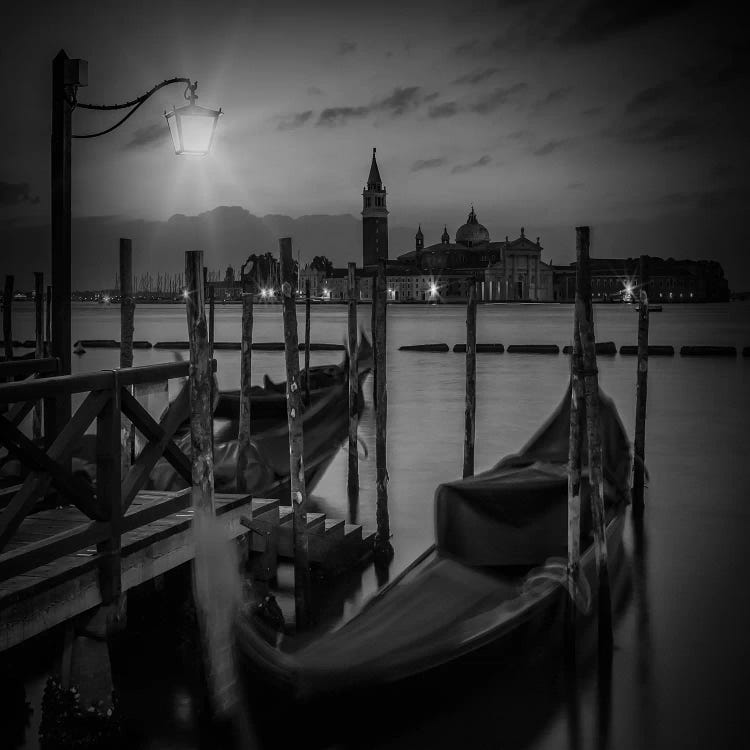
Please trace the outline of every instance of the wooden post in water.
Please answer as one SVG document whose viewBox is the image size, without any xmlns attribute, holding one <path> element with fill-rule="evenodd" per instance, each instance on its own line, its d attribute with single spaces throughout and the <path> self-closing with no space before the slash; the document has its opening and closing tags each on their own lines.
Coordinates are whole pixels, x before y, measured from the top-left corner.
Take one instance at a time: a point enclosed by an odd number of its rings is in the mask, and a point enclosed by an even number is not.
<svg viewBox="0 0 750 750">
<path fill-rule="evenodd" d="M 13 355 L 12 322 L 12 307 L 13 301 L 14 279 L 14 275 L 6 274 L 5 279 L 3 302 L 3 326 L 4 352 L 6 360 L 12 359 Z"/>
<path fill-rule="evenodd" d="M 373 405 L 377 410 L 377 338 L 376 334 L 377 328 L 377 305 L 378 301 L 377 294 L 377 275 L 373 274 L 371 278 L 371 340 L 373 361 L 374 365 L 372 375 L 372 383 Z"/>
<path fill-rule="evenodd" d="M 585 401 L 582 378 L 582 348 L 578 316 L 578 308 L 574 305 L 573 348 L 570 361 L 570 405 L 569 428 L 568 465 L 568 582 L 569 595 L 566 601 L 566 623 L 565 628 L 566 650 L 566 664 L 570 675 L 575 676 L 576 603 L 574 598 L 578 587 L 580 558 L 581 456 L 581 445 L 585 416 Z M 580 274 L 580 265 L 577 266 L 576 275 Z M 576 690 L 574 679 L 570 687 Z"/>
<path fill-rule="evenodd" d="M 308 406 L 310 402 L 310 344 L 311 322 L 311 307 L 310 280 L 306 278 L 305 318 L 305 345 L 304 360 L 305 382 L 305 402 Z"/>
<path fill-rule="evenodd" d="M 348 495 L 351 501 L 357 495 L 359 488 L 357 441 L 358 419 L 358 385 L 357 348 L 357 297 L 356 262 L 348 262 L 347 290 L 348 294 L 348 332 L 349 366 L 348 380 L 349 384 L 348 397 L 349 415 L 348 448 Z"/>
<path fill-rule="evenodd" d="M 45 356 L 50 356 L 51 323 L 51 310 L 52 288 L 49 284 L 46 289 L 45 325 Z"/>
<path fill-rule="evenodd" d="M 644 510 L 645 443 L 646 404 L 647 399 L 648 354 L 649 304 L 647 289 L 647 256 L 641 256 L 639 265 L 640 287 L 640 301 L 638 331 L 636 410 L 632 497 L 634 517 L 642 517 Z"/>
<path fill-rule="evenodd" d="M 132 243 L 130 239 L 120 237 L 119 246 L 120 309 L 121 335 L 119 368 L 130 368 L 133 364 L 133 346 L 135 301 L 133 295 L 132 280 L 133 276 L 132 261 Z M 124 416 L 121 420 L 121 474 L 126 474 L 133 460 L 134 444 L 134 432 L 132 423 Z"/>
<path fill-rule="evenodd" d="M 576 307 L 583 354 L 583 374 L 586 415 L 586 430 L 588 445 L 588 463 L 591 507 L 593 518 L 594 540 L 598 581 L 598 629 L 600 654 L 610 653 L 613 645 L 611 599 L 608 566 L 603 491 L 602 454 L 599 427 L 599 393 L 594 331 L 589 258 L 589 227 L 576 227 L 577 273 Z"/>
<path fill-rule="evenodd" d="M 39 359 L 44 357 L 44 276 L 43 272 L 34 272 L 35 286 L 34 300 L 35 304 L 35 358 Z M 35 404 L 32 423 L 32 435 L 35 440 L 40 440 L 42 433 L 42 400 L 38 400 Z"/>
<path fill-rule="evenodd" d="M 192 503 L 196 516 L 214 516 L 214 473 L 212 449 L 212 412 L 211 395 L 213 375 L 209 347 L 202 278 L 202 251 L 186 251 L 185 258 L 187 324 L 190 347 L 190 361 L 189 378 L 191 413 L 190 417 L 192 460 Z"/>
<path fill-rule="evenodd" d="M 386 458 L 387 415 L 386 364 L 387 292 L 386 269 L 386 260 L 380 257 L 378 264 L 374 299 L 376 299 L 376 328 L 374 334 L 375 345 L 376 403 L 376 521 L 377 528 L 375 547 L 376 561 L 387 562 L 393 557 L 393 549 L 390 542 L 390 532 L 388 508 L 388 478 Z"/>
<path fill-rule="evenodd" d="M 476 293 L 476 281 L 472 279 L 469 285 L 468 294 L 466 328 L 466 379 L 465 402 L 465 430 L 464 441 L 463 474 L 464 478 L 474 475 L 475 424 L 476 408 L 476 312 L 477 308 Z"/>
<path fill-rule="evenodd" d="M 245 472 L 247 468 L 251 443 L 251 400 L 253 316 L 253 293 L 250 272 L 245 273 L 245 264 L 241 269 L 242 299 L 241 363 L 240 384 L 240 404 L 238 438 L 238 456 L 236 480 L 238 492 L 245 492 L 247 488 Z"/>
<path fill-rule="evenodd" d="M 280 252 L 287 392 L 288 419 L 290 450 L 290 478 L 294 547 L 295 591 L 295 617 L 297 629 L 307 625 L 310 609 L 310 574 L 308 556 L 306 493 L 304 466 L 302 406 L 300 383 L 298 342 L 292 247 L 291 238 L 281 238 L 279 242 Z"/>
</svg>

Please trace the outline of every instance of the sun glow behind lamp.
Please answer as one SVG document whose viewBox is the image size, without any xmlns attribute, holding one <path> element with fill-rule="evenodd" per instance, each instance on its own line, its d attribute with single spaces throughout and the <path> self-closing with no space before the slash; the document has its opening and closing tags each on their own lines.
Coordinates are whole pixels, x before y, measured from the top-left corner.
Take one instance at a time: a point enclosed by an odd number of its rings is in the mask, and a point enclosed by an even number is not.
<svg viewBox="0 0 750 750">
<path fill-rule="evenodd" d="M 217 111 L 195 104 L 197 81 L 187 86 L 184 96 L 190 103 L 165 113 L 176 154 L 181 155 L 205 155 L 210 151 L 218 119 L 222 113 L 221 108 Z"/>
</svg>

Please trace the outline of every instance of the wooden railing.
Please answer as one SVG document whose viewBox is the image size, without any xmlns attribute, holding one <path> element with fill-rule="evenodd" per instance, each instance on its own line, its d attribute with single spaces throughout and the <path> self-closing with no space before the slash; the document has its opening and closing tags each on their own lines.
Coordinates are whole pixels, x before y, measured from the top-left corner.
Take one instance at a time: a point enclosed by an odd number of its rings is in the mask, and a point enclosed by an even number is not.
<svg viewBox="0 0 750 750">
<path fill-rule="evenodd" d="M 0 384 L 0 403 L 11 407 L 6 415 L 0 415 L 0 445 L 21 462 L 28 472 L 21 485 L 3 491 L 10 500 L 0 515 L 0 582 L 83 548 L 96 546 L 100 559 L 102 597 L 105 602 L 120 594 L 120 546 L 122 534 L 186 507 L 190 503 L 189 496 L 167 497 L 164 502 L 125 515 L 137 494 L 144 486 L 158 460 L 164 457 L 187 483 L 191 483 L 191 461 L 173 441 L 174 433 L 190 414 L 189 391 L 185 384 L 157 422 L 131 393 L 132 387 L 188 376 L 188 362 L 172 363 Z M 73 503 L 91 521 L 74 529 L 4 551 L 23 521 L 33 510 L 38 501 L 51 491 L 56 491 L 63 502 Z M 83 401 L 70 420 L 53 439 L 46 440 L 43 446 L 27 437 L 18 426 L 39 398 L 48 402 L 75 394 L 85 394 Z M 95 449 L 95 479 L 91 483 L 71 471 L 71 459 L 94 419 L 96 424 Z M 121 414 L 127 417 L 148 442 L 124 473 L 121 458 Z M 52 366 L 49 360 L 33 360 L 27 364 L 36 366 L 38 373 Z M 2 366 L 25 373 L 21 366 L 27 362 L 12 362 Z"/>
</svg>

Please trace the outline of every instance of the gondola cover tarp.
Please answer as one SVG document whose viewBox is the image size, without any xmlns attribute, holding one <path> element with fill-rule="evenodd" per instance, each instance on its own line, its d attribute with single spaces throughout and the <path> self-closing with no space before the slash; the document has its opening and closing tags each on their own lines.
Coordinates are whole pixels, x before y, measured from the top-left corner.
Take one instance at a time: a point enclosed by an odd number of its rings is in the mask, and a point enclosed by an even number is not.
<svg viewBox="0 0 750 750">
<path fill-rule="evenodd" d="M 473 565 L 539 565 L 552 556 L 567 557 L 567 470 L 570 410 L 570 387 L 565 398 L 548 421 L 517 455 L 507 457 L 487 471 L 472 477 L 440 485 L 436 490 L 435 503 L 437 548 L 442 553 Z M 605 508 L 609 509 L 628 500 L 631 459 L 629 441 L 612 401 L 600 391 L 600 422 Z M 592 527 L 587 476 L 588 452 L 584 426 L 582 431 L 581 544 L 585 549 Z"/>
</svg>

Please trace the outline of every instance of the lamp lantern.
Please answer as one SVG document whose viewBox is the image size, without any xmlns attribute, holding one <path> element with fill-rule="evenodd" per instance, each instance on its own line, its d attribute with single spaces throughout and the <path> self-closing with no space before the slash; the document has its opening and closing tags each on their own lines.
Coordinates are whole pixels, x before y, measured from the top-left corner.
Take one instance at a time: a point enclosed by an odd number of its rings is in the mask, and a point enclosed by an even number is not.
<svg viewBox="0 0 750 750">
<path fill-rule="evenodd" d="M 185 97 L 190 103 L 165 113 L 176 154 L 197 155 L 205 155 L 210 151 L 218 119 L 222 113 L 221 109 L 214 110 L 195 104 L 197 83 L 189 83 L 185 91 Z"/>
</svg>

